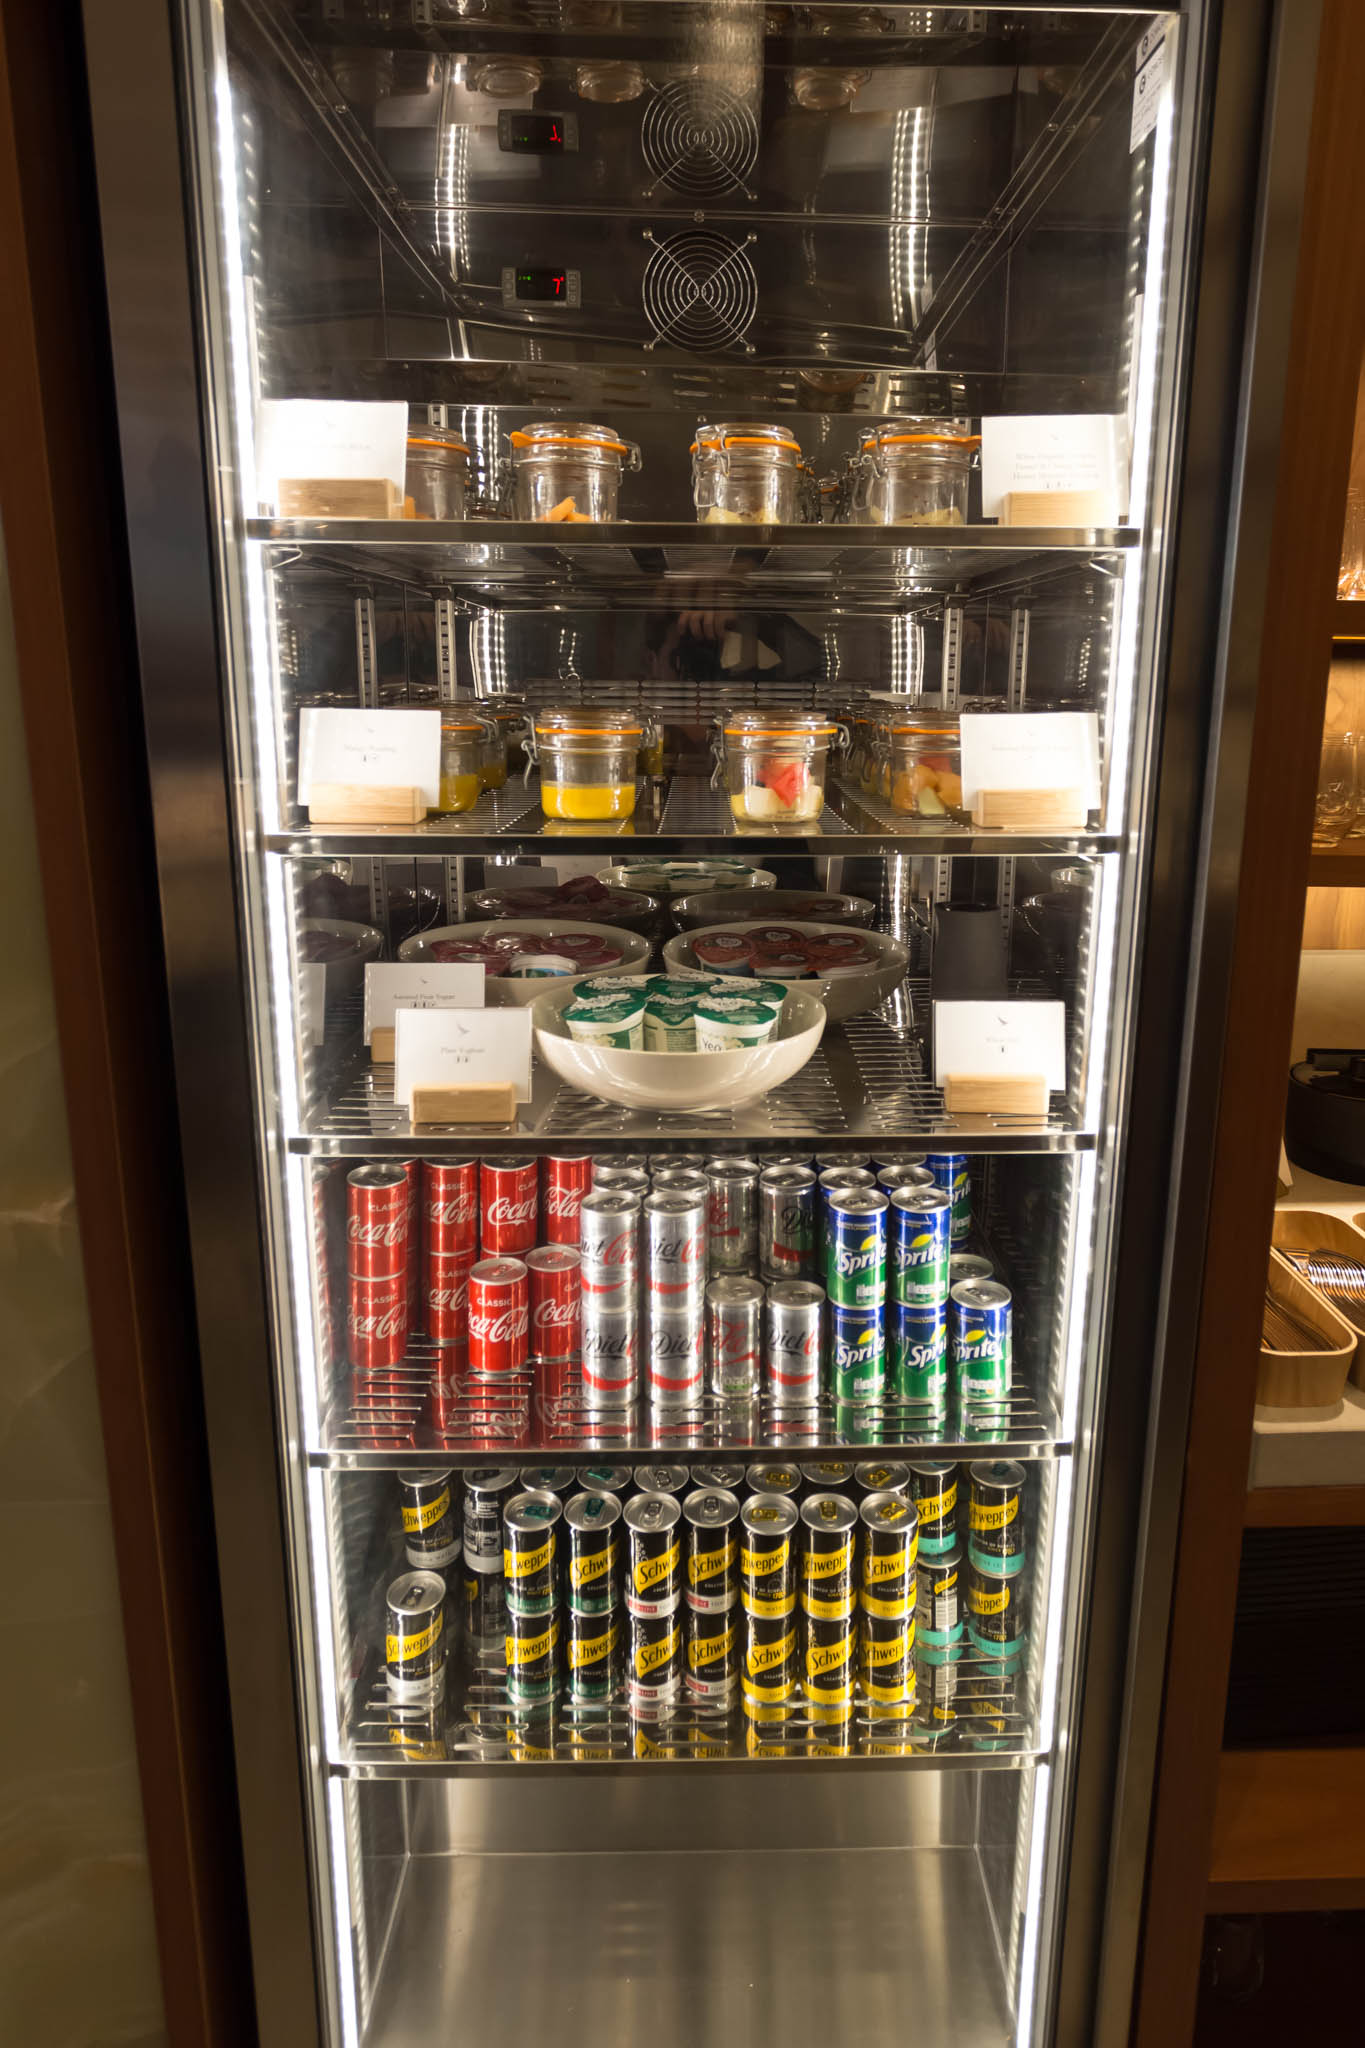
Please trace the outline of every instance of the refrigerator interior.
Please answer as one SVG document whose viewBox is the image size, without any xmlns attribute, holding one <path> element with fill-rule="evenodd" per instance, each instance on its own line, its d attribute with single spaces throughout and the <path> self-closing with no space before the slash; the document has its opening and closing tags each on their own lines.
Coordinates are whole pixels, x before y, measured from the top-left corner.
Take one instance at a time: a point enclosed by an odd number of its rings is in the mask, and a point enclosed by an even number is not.
<svg viewBox="0 0 1365 2048">
<path fill-rule="evenodd" d="M 878 2045 L 921 2031 L 964 2048 L 1046 2039 L 1105 1372 L 1152 737 L 1183 238 L 1169 233 L 1190 167 L 1173 85 L 1203 18 L 1083 8 L 705 4 L 698 0 L 230 0 L 220 9 L 182 13 L 206 286 L 209 423 L 221 500 L 226 723 L 235 788 L 280 1416 L 319 1881 L 319 1987 L 327 2039 L 375 2048 L 535 2024 L 572 2043 L 611 2033 L 709 2041 L 764 2022 L 800 2043 L 847 2031 Z M 965 1153 L 974 1236 L 1014 1296 L 1013 1384 L 988 1414 L 894 1397 L 780 1413 L 766 1393 L 661 1412 L 644 1397 L 609 1410 L 525 1365 L 490 1398 L 421 1332 L 383 1373 L 361 1371 L 347 1333 L 347 1175 L 365 1162 L 595 1154 L 773 1155 Z M 963 1537 L 975 1465 L 1021 1466 L 1029 1635 L 1008 1664 L 966 1641 L 953 1707 L 936 1720 L 922 1656 L 918 1716 L 823 1722 L 796 1694 L 778 1710 L 630 1712 L 621 1691 L 585 1712 L 560 1692 L 532 1712 L 510 1701 L 500 1639 L 452 1566 L 444 1692 L 430 1704 L 396 1703 L 385 1680 L 385 1591 L 406 1568 L 398 1482 L 433 1467 L 461 1476 L 490 1467 L 750 1463 L 937 1461 L 957 1467 Z M 556 857 L 604 867 L 619 857 L 743 855 L 788 888 L 857 897 L 907 969 L 882 1002 L 829 1022 L 810 1062 L 761 1099 L 721 1112 L 617 1108 L 568 1086 L 539 1056 L 514 1128 L 418 1131 L 365 1044 L 362 965 L 478 915 L 470 899 Z M 656 711 L 664 755 L 626 827 L 548 819 L 520 762 L 471 809 L 402 828 L 318 826 L 297 796 L 301 713 L 496 703 Z M 894 532 L 857 520 L 848 481 L 869 425 L 1102 413 L 1131 437 L 1130 511 L 1109 525 L 1007 527 L 984 518 L 975 468 L 963 523 Z M 900 812 L 858 738 L 902 710 L 1094 713 L 1103 792 L 1083 825 L 1010 831 Z M 253 435 L 263 399 L 402 400 L 412 434 L 458 433 L 471 451 L 466 518 L 420 522 L 281 513 Z M 1065 1004 L 1065 1080 L 1039 1115 L 947 1110 L 929 1046 L 937 918 L 969 908 L 997 924 L 1008 990 Z M 854 737 L 803 833 L 741 829 L 711 776 L 714 721 L 740 709 L 822 710 Z M 613 523 L 544 525 L 508 516 L 508 436 L 546 419 L 599 422 L 639 450 Z M 754 530 L 697 523 L 688 452 L 702 421 L 779 421 L 801 446 L 808 518 Z M 1135 140 L 1135 74 L 1165 34 L 1160 118 Z M 665 909 L 648 930 L 655 952 L 676 933 Z"/>
</svg>

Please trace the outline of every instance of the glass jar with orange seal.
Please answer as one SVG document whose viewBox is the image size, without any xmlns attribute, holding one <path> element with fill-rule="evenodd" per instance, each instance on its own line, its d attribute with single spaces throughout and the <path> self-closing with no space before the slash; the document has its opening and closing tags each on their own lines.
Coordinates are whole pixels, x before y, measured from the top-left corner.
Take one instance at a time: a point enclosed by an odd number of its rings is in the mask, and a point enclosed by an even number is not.
<svg viewBox="0 0 1365 2048">
<path fill-rule="evenodd" d="M 527 755 L 541 767 L 541 809 L 549 819 L 603 821 L 631 818 L 636 807 L 638 756 L 646 735 L 646 720 L 634 712 L 570 706 L 537 711 L 527 733 Z"/>
<path fill-rule="evenodd" d="M 761 524 L 797 523 L 809 511 L 800 446 L 786 427 L 759 423 L 725 423 L 699 426 L 692 448 L 694 498 L 698 520 L 704 523 Z"/>
<path fill-rule="evenodd" d="M 414 514 L 418 519 L 464 520 L 469 486 L 469 447 L 459 434 L 446 429 L 426 427 L 408 435 L 405 472 L 407 495 L 413 500 Z"/>
<path fill-rule="evenodd" d="M 505 786 L 508 775 L 521 760 L 521 745 L 528 707 L 520 698 L 501 698 L 483 701 L 481 709 L 489 727 L 483 752 L 482 771 L 485 789 L 498 789 Z"/>
<path fill-rule="evenodd" d="M 718 783 L 723 775 L 732 815 L 738 822 L 774 825 L 808 823 L 819 817 L 824 805 L 827 759 L 831 741 L 837 747 L 846 743 L 846 730 L 820 712 L 780 714 L 757 709 L 728 715 L 721 730 L 722 751 L 712 783 Z"/>
<path fill-rule="evenodd" d="M 853 497 L 853 519 L 866 523 L 885 524 L 961 525 L 967 521 L 969 479 L 980 438 L 966 431 L 964 421 L 898 421 L 865 430 L 861 435 Z"/>
<path fill-rule="evenodd" d="M 438 810 L 442 813 L 460 813 L 472 808 L 484 790 L 483 762 L 485 751 L 497 734 L 491 720 L 464 707 L 444 706 L 441 715 L 440 796 Z"/>
<path fill-rule="evenodd" d="M 963 818 L 960 726 L 958 720 L 940 714 L 916 720 L 893 720 L 889 727 L 890 767 L 890 801 L 893 811 L 928 818 Z"/>
<path fill-rule="evenodd" d="M 514 519 L 560 523 L 610 522 L 616 519 L 621 474 L 641 468 L 640 447 L 620 439 L 610 427 L 585 422 L 551 422 L 535 423 L 511 432 L 511 512 Z"/>
</svg>

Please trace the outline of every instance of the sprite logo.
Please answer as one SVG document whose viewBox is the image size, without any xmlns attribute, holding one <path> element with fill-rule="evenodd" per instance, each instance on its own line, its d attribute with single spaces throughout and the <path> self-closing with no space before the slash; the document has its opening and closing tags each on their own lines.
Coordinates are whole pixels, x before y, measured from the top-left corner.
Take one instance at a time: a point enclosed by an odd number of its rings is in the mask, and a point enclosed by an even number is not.
<svg viewBox="0 0 1365 2048">
<path fill-rule="evenodd" d="M 901 1362 L 905 1369 L 912 1371 L 921 1371 L 942 1361 L 944 1357 L 944 1348 L 941 1342 L 931 1342 L 915 1344 L 902 1347 L 901 1354 Z"/>
<path fill-rule="evenodd" d="M 879 1237 L 874 1236 L 864 1239 L 860 1246 L 839 1244 L 835 1247 L 835 1269 L 841 1278 L 849 1278 L 861 1274 L 873 1274 L 881 1264 L 882 1248 Z"/>
<path fill-rule="evenodd" d="M 878 1356 L 878 1332 L 874 1327 L 859 1333 L 856 1338 L 848 1339 L 842 1337 L 836 1338 L 835 1355 L 836 1367 L 841 1370 L 849 1370 L 868 1363 Z"/>
<path fill-rule="evenodd" d="M 907 1240 L 902 1239 L 901 1248 L 903 1263 L 907 1265 L 921 1265 L 939 1262 L 939 1253 L 934 1234 L 930 1232 L 920 1232 Z"/>
<path fill-rule="evenodd" d="M 996 1358 L 998 1350 L 997 1343 L 991 1332 L 982 1327 L 969 1327 L 962 1332 L 955 1346 L 956 1357 L 964 1361 L 978 1361 Z"/>
</svg>

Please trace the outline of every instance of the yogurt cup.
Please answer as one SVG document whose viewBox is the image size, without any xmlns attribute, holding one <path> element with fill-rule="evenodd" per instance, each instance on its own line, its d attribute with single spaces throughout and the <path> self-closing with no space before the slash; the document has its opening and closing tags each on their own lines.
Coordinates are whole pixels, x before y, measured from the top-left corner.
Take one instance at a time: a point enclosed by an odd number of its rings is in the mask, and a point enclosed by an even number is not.
<svg viewBox="0 0 1365 2048">
<path fill-rule="evenodd" d="M 698 1052 L 724 1052 L 741 1050 L 766 1043 L 774 1036 L 779 1015 L 772 1007 L 738 998 L 711 998 L 698 1005 L 696 1016 L 696 1042 Z"/>
<path fill-rule="evenodd" d="M 506 978 L 544 978 L 573 974 L 577 964 L 567 956 L 553 953 L 535 954 L 522 954 L 514 955 L 506 970 Z"/>
<path fill-rule="evenodd" d="M 572 1040 L 617 1049 L 643 1050 L 644 997 L 636 1000 L 624 995 L 614 1001 L 591 1007 L 575 1002 L 562 1013 Z"/>
<path fill-rule="evenodd" d="M 647 1051 L 690 1052 L 697 1050 L 697 1007 L 695 1003 L 677 1003 L 651 998 L 645 1003 L 643 1048 Z"/>
</svg>

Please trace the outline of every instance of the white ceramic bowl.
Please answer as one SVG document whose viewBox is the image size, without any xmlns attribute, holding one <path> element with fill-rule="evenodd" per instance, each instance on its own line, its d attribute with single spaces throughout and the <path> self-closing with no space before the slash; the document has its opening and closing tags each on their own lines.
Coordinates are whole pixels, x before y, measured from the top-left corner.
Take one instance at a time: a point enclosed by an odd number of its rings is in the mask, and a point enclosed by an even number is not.
<svg viewBox="0 0 1365 2048">
<path fill-rule="evenodd" d="M 562 1014 L 568 991 L 545 994 L 533 1007 L 533 1028 L 538 1055 L 562 1080 L 586 1093 L 625 1107 L 699 1112 L 740 1107 L 758 1099 L 796 1074 L 812 1058 L 823 1033 L 827 1015 L 821 1003 L 803 992 L 787 995 L 775 1038 L 766 1045 L 719 1053 L 697 1053 L 623 1050 L 572 1040 Z"/>
<path fill-rule="evenodd" d="M 383 946 L 383 935 L 376 927 L 359 922 L 322 918 L 302 918 L 297 926 L 300 935 L 314 931 L 351 942 L 351 949 L 343 957 L 321 963 L 325 968 L 325 985 L 329 999 L 363 989 L 365 965 L 378 958 Z"/>
<path fill-rule="evenodd" d="M 665 899 L 705 889 L 710 890 L 722 888 L 745 892 L 770 889 L 776 886 L 777 878 L 775 872 L 760 868 L 749 868 L 747 878 L 727 883 L 723 877 L 715 873 L 677 872 L 672 875 L 666 888 L 661 884 L 650 892 Z M 624 878 L 622 868 L 609 866 L 598 871 L 597 879 L 609 886 L 632 889 L 644 886 Z M 649 865 L 647 857 L 641 856 L 643 863 Z M 740 871 L 737 867 L 733 872 L 739 875 Z"/>
<path fill-rule="evenodd" d="M 799 993 L 810 993 L 823 1007 L 829 1019 L 837 1022 L 872 1008 L 881 1001 L 904 979 L 910 964 L 909 949 L 903 942 L 876 932 L 862 931 L 856 935 L 878 951 L 878 961 L 854 974 L 828 979 L 814 975 L 797 983 Z M 668 970 L 687 974 L 699 972 L 692 942 L 711 936 L 733 936 L 737 926 L 730 922 L 683 933 L 665 943 L 662 954 Z M 773 920 L 810 937 L 828 934 L 848 935 L 849 927 L 802 922 L 781 918 Z"/>
<path fill-rule="evenodd" d="M 398 955 L 401 961 L 431 960 L 433 942 L 449 940 L 474 940 L 497 934 L 528 933 L 546 938 L 545 952 L 552 954 L 554 934 L 580 933 L 607 939 L 622 949 L 620 964 L 612 967 L 575 967 L 571 975 L 544 977 L 489 977 L 485 991 L 488 1006 L 527 1006 L 548 990 L 562 988 L 567 992 L 573 981 L 589 975 L 608 972 L 637 975 L 645 973 L 652 953 L 652 941 L 621 927 L 578 922 L 567 919 L 541 920 L 500 919 L 431 928 L 402 942 Z"/>
</svg>

